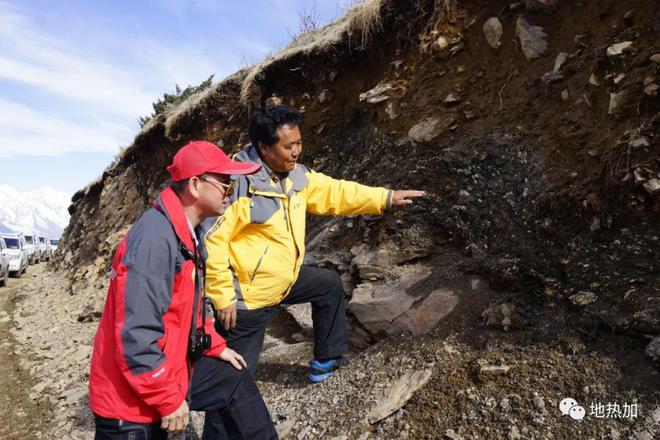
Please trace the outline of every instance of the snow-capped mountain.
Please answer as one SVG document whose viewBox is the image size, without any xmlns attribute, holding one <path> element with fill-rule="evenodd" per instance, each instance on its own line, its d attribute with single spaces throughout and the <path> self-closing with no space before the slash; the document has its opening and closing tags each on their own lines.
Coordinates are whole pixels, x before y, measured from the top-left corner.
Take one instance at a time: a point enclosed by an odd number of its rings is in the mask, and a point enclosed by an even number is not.
<svg viewBox="0 0 660 440">
<path fill-rule="evenodd" d="M 22 192 L 8 185 L 0 185 L 0 230 L 10 229 L 15 232 L 30 233 L 32 232 L 49 237 L 59 237 L 69 221 L 68 207 L 70 203 L 70 195 L 46 186 L 27 192 Z"/>
</svg>

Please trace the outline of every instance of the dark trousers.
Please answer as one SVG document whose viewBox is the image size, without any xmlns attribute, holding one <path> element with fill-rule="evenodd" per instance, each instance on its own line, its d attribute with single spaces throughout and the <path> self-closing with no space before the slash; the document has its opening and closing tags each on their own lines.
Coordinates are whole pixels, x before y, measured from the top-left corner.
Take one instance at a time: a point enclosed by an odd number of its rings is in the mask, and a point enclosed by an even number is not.
<svg viewBox="0 0 660 440">
<path fill-rule="evenodd" d="M 204 440 L 238 439 L 243 440 L 261 439 L 266 440 L 277 439 L 277 435 L 266 406 L 257 387 L 247 369 L 237 370 L 228 363 L 215 358 L 203 357 L 195 364 L 191 387 L 190 410 L 205 411 L 213 418 L 221 420 L 224 427 L 223 434 L 208 433 L 205 424 Z M 95 415 L 96 429 L 95 440 L 160 440 L 167 439 L 167 432 L 160 428 L 161 423 L 143 424 L 104 418 Z"/>
<path fill-rule="evenodd" d="M 311 303 L 314 332 L 314 358 L 323 359 L 342 356 L 347 350 L 346 307 L 344 293 L 340 277 L 337 273 L 331 270 L 302 265 L 299 275 L 290 292 L 283 300 L 282 304 L 290 304 Z M 226 332 L 218 320 L 215 328 L 226 339 L 228 346 L 242 355 L 248 364 L 248 368 L 253 375 L 256 370 L 260 353 L 262 348 L 266 329 L 276 312 L 275 307 L 266 307 L 261 309 L 249 310 L 238 310 L 236 326 Z"/>
<path fill-rule="evenodd" d="M 314 358 L 323 359 L 340 356 L 347 352 L 346 307 L 343 288 L 339 275 L 331 270 L 307 266 L 303 266 L 290 292 L 281 303 L 290 304 L 311 303 L 314 332 Z M 236 326 L 227 332 L 216 320 L 216 329 L 226 339 L 228 346 L 242 355 L 247 362 L 249 371 L 254 375 L 263 343 L 266 330 L 276 311 L 274 306 L 252 310 L 238 310 Z M 217 414 L 207 413 L 204 427 L 204 431 L 222 438 L 223 428 L 228 428 Z"/>
</svg>

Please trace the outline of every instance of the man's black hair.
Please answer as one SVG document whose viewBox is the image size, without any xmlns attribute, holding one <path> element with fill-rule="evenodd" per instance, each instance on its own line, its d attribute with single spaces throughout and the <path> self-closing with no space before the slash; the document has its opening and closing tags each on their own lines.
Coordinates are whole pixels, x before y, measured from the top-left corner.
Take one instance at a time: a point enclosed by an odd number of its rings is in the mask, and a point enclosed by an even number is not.
<svg viewBox="0 0 660 440">
<path fill-rule="evenodd" d="M 301 122 L 301 114 L 298 110 L 286 105 L 277 105 L 265 107 L 255 112 L 251 119 L 249 130 L 250 139 L 253 146 L 258 147 L 261 142 L 269 147 L 280 141 L 277 131 L 281 126 L 285 125 L 300 126 Z"/>
<path fill-rule="evenodd" d="M 170 183 L 170 187 L 177 195 L 182 196 L 188 184 L 189 180 L 190 179 L 185 179 L 183 180 Z"/>
</svg>

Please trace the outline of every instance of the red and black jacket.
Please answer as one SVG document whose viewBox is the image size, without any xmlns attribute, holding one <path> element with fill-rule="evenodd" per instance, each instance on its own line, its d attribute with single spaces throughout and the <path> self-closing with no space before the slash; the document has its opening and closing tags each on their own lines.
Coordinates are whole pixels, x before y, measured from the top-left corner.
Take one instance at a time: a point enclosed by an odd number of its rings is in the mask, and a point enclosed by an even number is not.
<svg viewBox="0 0 660 440">
<path fill-rule="evenodd" d="M 195 262 L 182 254 L 181 245 L 192 251 L 196 248 L 183 208 L 177 195 L 169 188 L 161 193 L 152 207 L 141 216 L 118 247 L 113 260 L 111 279 L 104 309 L 95 338 L 90 375 L 90 406 L 93 412 L 103 417 L 139 423 L 157 422 L 177 409 L 186 397 L 192 372 L 188 360 L 188 348 L 191 330 L 194 301 L 198 301 L 196 325 L 201 328 L 201 295 L 195 291 Z M 205 356 L 219 357 L 226 345 L 224 339 L 214 331 L 212 318 L 206 318 L 205 331 L 212 336 L 212 347 L 204 352 Z"/>
</svg>

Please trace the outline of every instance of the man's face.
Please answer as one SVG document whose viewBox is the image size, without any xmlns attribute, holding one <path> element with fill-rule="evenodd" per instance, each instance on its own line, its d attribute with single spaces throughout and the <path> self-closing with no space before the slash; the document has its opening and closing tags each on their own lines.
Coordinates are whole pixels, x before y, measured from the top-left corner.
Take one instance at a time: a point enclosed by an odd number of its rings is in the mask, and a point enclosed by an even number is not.
<svg viewBox="0 0 660 440">
<path fill-rule="evenodd" d="M 279 138 L 279 142 L 269 147 L 261 145 L 260 149 L 263 160 L 270 169 L 278 173 L 287 173 L 293 170 L 302 152 L 302 146 L 301 135 L 299 127 L 287 124 L 280 127 L 277 132 Z"/>
<path fill-rule="evenodd" d="M 229 204 L 229 198 L 233 189 L 232 182 L 228 176 L 220 174 L 209 173 L 199 177 L 197 186 L 199 193 L 199 202 L 204 211 L 207 216 L 223 215 Z M 232 190 L 228 189 L 226 185 L 232 185 Z"/>
</svg>

